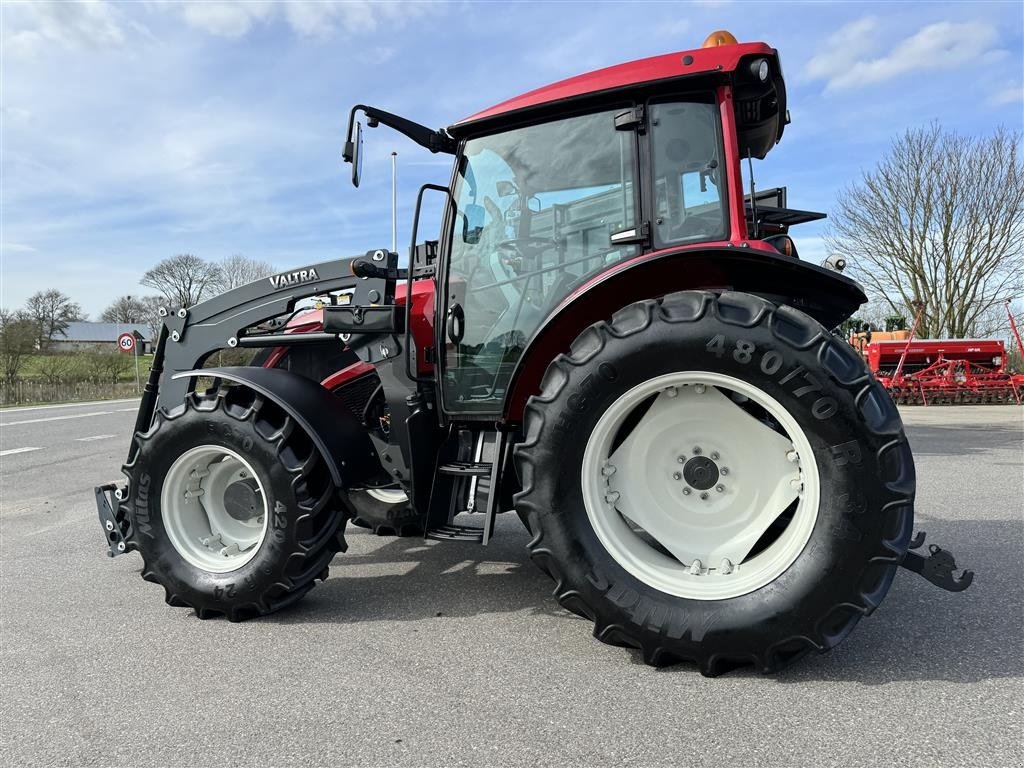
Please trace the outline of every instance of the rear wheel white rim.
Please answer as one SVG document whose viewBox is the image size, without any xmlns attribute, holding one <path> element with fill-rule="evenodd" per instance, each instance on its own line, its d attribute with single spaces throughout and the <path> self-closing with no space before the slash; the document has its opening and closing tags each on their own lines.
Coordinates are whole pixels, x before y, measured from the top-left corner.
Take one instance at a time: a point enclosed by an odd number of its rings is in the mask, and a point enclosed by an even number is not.
<svg viewBox="0 0 1024 768">
<path fill-rule="evenodd" d="M 226 573 L 242 567 L 255 556 L 266 535 L 269 523 L 268 506 L 262 482 L 249 463 L 237 453 L 223 446 L 203 445 L 188 450 L 178 457 L 166 474 L 161 493 L 161 515 L 164 528 L 172 545 L 181 557 L 197 568 L 214 573 Z M 229 513 L 225 495 L 234 483 L 245 483 L 251 502 L 244 510 L 235 506 L 234 515 Z"/>
<path fill-rule="evenodd" d="M 821 484 L 811 446 L 802 428 L 779 402 L 751 383 L 713 372 L 689 371 L 663 375 L 646 381 L 620 396 L 601 417 L 587 442 L 582 469 L 582 492 L 587 515 L 602 545 L 623 568 L 645 583 L 668 594 L 699 600 L 722 600 L 750 593 L 774 581 L 792 565 L 808 542 L 818 514 Z M 619 433 L 628 427 L 630 415 L 649 400 L 651 405 L 624 439 Z"/>
</svg>

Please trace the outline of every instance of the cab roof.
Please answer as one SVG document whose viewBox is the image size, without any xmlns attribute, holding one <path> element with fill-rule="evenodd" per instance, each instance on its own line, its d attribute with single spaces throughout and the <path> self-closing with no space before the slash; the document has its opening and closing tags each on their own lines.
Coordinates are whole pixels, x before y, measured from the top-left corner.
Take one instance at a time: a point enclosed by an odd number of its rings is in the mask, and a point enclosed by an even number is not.
<svg viewBox="0 0 1024 768">
<path fill-rule="evenodd" d="M 556 82 L 509 99 L 474 114 L 452 125 L 448 130 L 453 137 L 463 135 L 484 122 L 551 104 L 632 86 L 703 74 L 728 73 L 735 71 L 745 56 L 776 56 L 776 51 L 762 41 L 721 45 L 665 54 L 636 60 L 593 71 Z"/>
</svg>

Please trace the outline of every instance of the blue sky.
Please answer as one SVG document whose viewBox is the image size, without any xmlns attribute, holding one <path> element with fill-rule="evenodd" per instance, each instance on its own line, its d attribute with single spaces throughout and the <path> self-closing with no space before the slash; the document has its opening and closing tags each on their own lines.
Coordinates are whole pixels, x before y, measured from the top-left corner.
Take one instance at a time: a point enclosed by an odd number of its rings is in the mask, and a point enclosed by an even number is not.
<svg viewBox="0 0 1024 768">
<path fill-rule="evenodd" d="M 15 307 L 38 288 L 60 287 L 95 317 L 117 295 L 140 292 L 138 277 L 159 260 L 183 251 L 214 260 L 237 252 L 287 268 L 390 244 L 390 151 L 399 151 L 399 241 L 406 244 L 415 190 L 423 181 L 447 182 L 451 160 L 420 149 L 387 129 L 367 132 L 363 186 L 354 190 L 338 157 L 348 110 L 354 102 L 370 103 L 440 127 L 515 94 L 573 74 L 635 58 L 698 46 L 710 31 L 725 27 L 743 41 L 762 40 L 779 48 L 788 84 L 793 122 L 781 144 L 756 169 L 759 188 L 787 184 L 792 206 L 830 211 L 842 187 L 875 162 L 895 134 L 934 120 L 971 135 L 1022 124 L 1022 3 L 524 3 L 154 2 L 2 3 L 2 306 Z M 794 233 L 805 258 L 821 258 L 820 225 L 808 225 Z"/>
</svg>

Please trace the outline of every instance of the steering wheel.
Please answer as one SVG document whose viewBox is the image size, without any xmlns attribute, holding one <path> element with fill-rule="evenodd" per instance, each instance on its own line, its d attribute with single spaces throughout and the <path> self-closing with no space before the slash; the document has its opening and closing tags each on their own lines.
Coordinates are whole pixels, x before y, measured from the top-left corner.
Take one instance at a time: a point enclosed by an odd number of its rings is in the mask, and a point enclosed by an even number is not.
<svg viewBox="0 0 1024 768">
<path fill-rule="evenodd" d="M 500 262 L 507 272 L 511 271 L 517 276 L 526 271 L 531 271 L 534 267 L 524 262 L 531 261 L 539 251 L 556 245 L 555 239 L 536 236 L 523 236 L 504 240 L 497 244 L 497 250 L 505 252 L 500 257 Z"/>
</svg>

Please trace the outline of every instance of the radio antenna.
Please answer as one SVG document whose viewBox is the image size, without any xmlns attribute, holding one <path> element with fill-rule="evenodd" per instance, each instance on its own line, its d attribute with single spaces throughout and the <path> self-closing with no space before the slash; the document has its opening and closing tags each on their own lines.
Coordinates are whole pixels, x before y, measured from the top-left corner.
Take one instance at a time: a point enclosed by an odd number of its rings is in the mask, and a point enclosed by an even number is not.
<svg viewBox="0 0 1024 768">
<path fill-rule="evenodd" d="M 397 151 L 391 151 L 392 171 L 392 236 L 391 251 L 397 253 Z"/>
</svg>

